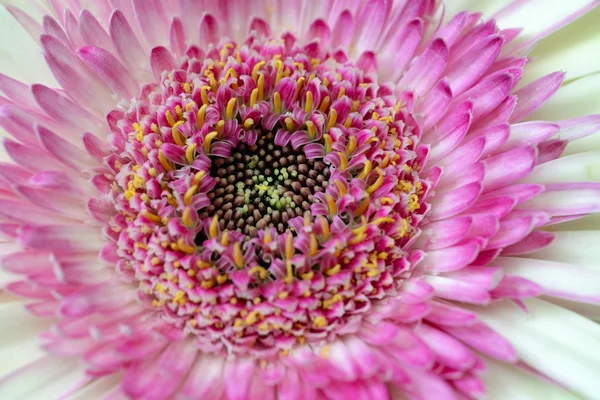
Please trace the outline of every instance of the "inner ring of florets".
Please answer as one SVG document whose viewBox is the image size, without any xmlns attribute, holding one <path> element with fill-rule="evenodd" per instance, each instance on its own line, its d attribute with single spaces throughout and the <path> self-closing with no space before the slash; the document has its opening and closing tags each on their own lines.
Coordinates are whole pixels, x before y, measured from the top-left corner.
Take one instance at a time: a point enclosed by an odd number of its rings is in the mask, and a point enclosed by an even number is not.
<svg viewBox="0 0 600 400">
<path fill-rule="evenodd" d="M 204 54 L 192 46 L 177 68 L 162 73 L 160 83 L 145 86 L 140 97 L 123 110 L 113 110 L 114 152 L 106 160 L 115 173 L 110 194 L 118 213 L 107 226 L 108 246 L 116 247 L 120 259 L 116 266 L 123 279 L 138 285 L 142 300 L 172 324 L 196 336 L 201 350 L 267 356 L 303 343 L 322 343 L 357 329 L 366 311 L 380 305 L 380 300 L 397 293 L 418 256 L 407 247 L 428 207 L 424 200 L 430 184 L 419 175 L 428 150 L 419 145 L 419 128 L 405 104 L 352 63 L 339 63 L 325 55 L 321 60 L 312 58 L 291 39 L 265 43 L 252 37 L 243 46 L 228 42 Z"/>
</svg>

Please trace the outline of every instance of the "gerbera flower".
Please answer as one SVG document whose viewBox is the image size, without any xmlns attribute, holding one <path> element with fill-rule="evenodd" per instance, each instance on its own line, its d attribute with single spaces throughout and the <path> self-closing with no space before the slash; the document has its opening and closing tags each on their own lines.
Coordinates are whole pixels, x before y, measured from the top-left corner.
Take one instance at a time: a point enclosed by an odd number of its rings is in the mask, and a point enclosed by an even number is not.
<svg viewBox="0 0 600 400">
<path fill-rule="evenodd" d="M 295 1 L 98 0 L 93 2 L 49 0 L 26 12 L 12 5 L 6 8 L 42 49 L 45 65 L 36 62 L 32 86 L 1 74 L 0 124 L 8 133 L 3 145 L 11 161 L 0 165 L 0 230 L 2 234 L 1 363 L 0 398 L 267 399 L 438 399 L 600 396 L 600 329 L 592 319 L 600 317 L 600 275 L 597 258 L 597 219 L 585 216 L 600 210 L 596 131 L 600 129 L 600 115 L 571 114 L 573 101 L 589 104 L 593 98 L 578 98 L 581 87 L 599 88 L 597 76 L 573 81 L 545 112 L 541 107 L 565 82 L 565 73 L 546 71 L 548 64 L 533 59 L 534 77 L 527 74 L 528 52 L 541 39 L 593 9 L 597 2 L 568 2 L 550 7 L 542 1 L 512 2 L 491 15 L 452 9 L 435 0 Z M 569 63 L 582 76 L 590 72 L 578 63 L 579 52 L 572 51 Z"/>
</svg>

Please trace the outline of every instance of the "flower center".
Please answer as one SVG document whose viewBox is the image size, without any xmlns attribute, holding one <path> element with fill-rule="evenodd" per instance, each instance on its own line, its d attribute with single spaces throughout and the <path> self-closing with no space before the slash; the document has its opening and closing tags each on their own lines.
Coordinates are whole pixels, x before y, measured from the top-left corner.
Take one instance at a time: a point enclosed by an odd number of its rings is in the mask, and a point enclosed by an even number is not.
<svg viewBox="0 0 600 400">
<path fill-rule="evenodd" d="M 107 226 L 108 246 L 116 247 L 121 258 L 116 267 L 124 279 L 139 286 L 140 298 L 162 318 L 196 338 L 200 349 L 208 351 L 267 356 L 307 342 L 318 346 L 357 329 L 365 313 L 374 307 L 385 307 L 381 300 L 395 293 L 420 256 L 408 247 L 428 206 L 424 201 L 429 185 L 419 174 L 428 150 L 419 146 L 419 129 L 408 109 L 393 94 L 393 89 L 380 85 L 352 64 L 339 64 L 326 56 L 321 60 L 313 59 L 291 40 L 265 43 L 253 38 L 243 45 L 227 43 L 204 54 L 198 50 L 189 51 L 176 69 L 162 72 L 160 84 L 146 85 L 140 97 L 124 108 L 113 111 L 114 152 L 106 160 L 115 172 L 111 195 L 118 214 Z"/>
<path fill-rule="evenodd" d="M 213 215 L 219 217 L 219 226 L 221 230 L 237 231 L 243 233 L 248 238 L 256 237 L 259 231 L 273 227 L 281 234 L 287 230 L 289 220 L 295 217 L 304 217 L 311 218 L 310 208 L 314 201 L 314 194 L 324 192 L 329 183 L 329 167 L 322 160 L 308 159 L 302 150 L 296 150 L 291 145 L 281 146 L 274 143 L 275 135 L 271 132 L 262 132 L 256 143 L 250 146 L 241 142 L 227 158 L 216 158 L 212 161 L 211 174 L 216 183 L 213 190 L 207 194 L 212 204 L 200 213 L 200 219 L 209 218 Z M 195 242 L 200 245 L 204 239 L 202 234 Z"/>
</svg>

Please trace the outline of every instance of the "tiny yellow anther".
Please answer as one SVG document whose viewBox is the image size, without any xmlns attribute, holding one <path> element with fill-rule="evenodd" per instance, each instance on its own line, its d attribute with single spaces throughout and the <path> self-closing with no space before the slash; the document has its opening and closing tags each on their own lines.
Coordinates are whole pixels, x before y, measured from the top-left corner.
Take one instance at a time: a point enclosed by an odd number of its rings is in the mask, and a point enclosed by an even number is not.
<svg viewBox="0 0 600 400">
<path fill-rule="evenodd" d="M 325 196 L 329 210 L 329 214 L 332 215 L 332 216 L 337 214 L 337 206 L 335 201 L 331 195 L 327 193 L 326 192 Z"/>
<path fill-rule="evenodd" d="M 365 165 L 362 171 L 358 176 L 357 178 L 363 180 L 365 180 L 371 171 L 372 169 L 372 164 L 368 159 L 365 163 Z"/>
<path fill-rule="evenodd" d="M 190 207 L 185 207 L 183 212 L 182 215 L 182 220 L 183 224 L 187 227 L 191 227 L 193 226 L 193 222 L 191 218 L 191 212 L 192 212 Z"/>
<path fill-rule="evenodd" d="M 218 137 L 221 138 L 222 136 L 225 124 L 225 121 L 223 120 L 219 120 L 216 125 L 215 127 L 215 131 L 218 133 Z"/>
<path fill-rule="evenodd" d="M 329 114 L 329 118 L 327 124 L 327 130 L 331 129 L 336 124 L 337 120 L 337 111 L 333 108 L 331 108 Z"/>
<path fill-rule="evenodd" d="M 325 152 L 328 153 L 332 151 L 332 147 L 333 141 L 332 137 L 328 134 L 324 134 L 323 137 L 324 142 L 325 140 Z"/>
<path fill-rule="evenodd" d="M 305 109 L 303 110 L 308 113 L 312 111 L 313 104 L 314 100 L 313 94 L 311 91 L 307 91 L 305 97 L 306 95 Z"/>
<path fill-rule="evenodd" d="M 234 262 L 237 268 L 243 268 L 244 266 L 243 254 L 242 251 L 241 246 L 239 242 L 234 243 L 233 256 Z"/>
<path fill-rule="evenodd" d="M 174 120 L 173 116 L 170 111 L 171 110 L 167 110 L 165 114 L 167 121 L 171 127 L 175 125 L 176 121 Z"/>
<path fill-rule="evenodd" d="M 370 203 L 370 196 L 368 193 L 365 198 L 359 205 L 354 212 L 354 215 L 355 217 L 363 215 L 366 210 L 367 210 Z"/>
<path fill-rule="evenodd" d="M 203 104 L 198 111 L 197 118 L 197 125 L 198 129 L 202 128 L 202 127 L 204 123 L 205 115 L 207 107 L 207 104 Z"/>
<path fill-rule="evenodd" d="M 284 121 L 286 126 L 286 129 L 291 132 L 295 129 L 295 124 L 291 117 L 286 117 Z"/>
<path fill-rule="evenodd" d="M 338 155 L 340 160 L 340 164 L 339 168 L 340 170 L 344 170 L 347 168 L 348 164 L 348 160 L 347 155 L 343 152 L 338 152 Z"/>
<path fill-rule="evenodd" d="M 195 253 L 196 249 L 194 246 L 188 245 L 188 244 L 184 242 L 184 238 L 180 237 L 178 240 L 177 244 L 180 250 L 186 253 L 191 254 Z"/>
<path fill-rule="evenodd" d="M 320 215 L 319 217 L 319 221 L 321 226 L 322 236 L 323 234 L 323 239 L 326 240 L 330 237 L 330 231 L 329 224 L 327 220 L 324 216 Z"/>
<path fill-rule="evenodd" d="M 349 140 L 349 142 L 346 149 L 346 153 L 349 155 L 353 153 L 357 146 L 357 140 L 355 136 L 351 136 Z"/>
<path fill-rule="evenodd" d="M 370 186 L 366 189 L 367 193 L 370 194 L 374 193 L 383 183 L 384 177 L 383 173 L 380 168 L 376 168 L 376 171 L 379 175 L 376 181 Z"/>
<path fill-rule="evenodd" d="M 199 185 L 199 184 L 206 173 L 205 171 L 200 171 L 195 174 L 193 179 L 192 180 L 193 185 Z"/>
<path fill-rule="evenodd" d="M 349 128 L 351 127 L 352 123 L 352 117 L 348 116 L 344 122 L 344 127 Z"/>
<path fill-rule="evenodd" d="M 347 189 L 343 182 L 339 179 L 335 179 L 334 182 L 339 191 L 341 195 L 342 196 L 343 196 L 347 193 Z"/>
<path fill-rule="evenodd" d="M 152 222 L 157 223 L 161 223 L 161 218 L 157 215 L 147 210 L 143 210 L 141 214 L 147 219 Z"/>
<path fill-rule="evenodd" d="M 186 192 L 184 196 L 184 205 L 188 206 L 191 205 L 193 197 L 197 192 L 198 190 L 198 186 L 196 185 L 192 185 Z"/>
<path fill-rule="evenodd" d="M 264 83 L 265 79 L 264 74 L 260 74 L 257 81 L 258 95 L 259 102 L 264 100 Z"/>
<path fill-rule="evenodd" d="M 258 96 L 259 91 L 258 88 L 254 88 L 251 93 L 250 98 L 250 106 L 253 107 L 255 106 L 257 102 Z"/>
<path fill-rule="evenodd" d="M 173 167 L 169 161 L 167 160 L 162 151 L 163 150 L 159 150 L 158 153 L 158 160 L 165 170 L 169 171 L 173 169 Z"/>
<path fill-rule="evenodd" d="M 319 110 L 324 113 L 326 112 L 330 104 L 331 99 L 330 96 L 325 96 L 321 102 L 320 107 L 319 105 Z"/>
<path fill-rule="evenodd" d="M 308 120 L 307 122 L 306 120 L 307 132 L 308 130 L 309 137 L 314 139 L 317 135 L 318 133 L 317 129 L 315 125 L 312 121 Z"/>
<path fill-rule="evenodd" d="M 221 285 L 225 283 L 229 279 L 228 274 L 221 274 L 223 275 L 218 275 L 216 278 L 218 284 Z"/>
<path fill-rule="evenodd" d="M 265 64 L 265 61 L 261 61 L 257 63 L 253 68 L 251 76 L 252 76 L 252 79 L 256 81 L 258 77 L 258 72 L 261 67 Z"/>
<path fill-rule="evenodd" d="M 281 97 L 279 92 L 274 92 L 273 95 L 273 110 L 276 114 L 280 114 L 281 112 Z"/>
<path fill-rule="evenodd" d="M 215 215 L 213 218 L 209 227 L 209 234 L 211 238 L 213 238 L 217 237 L 218 234 L 219 220 L 218 216 Z"/>
<path fill-rule="evenodd" d="M 203 147 L 204 151 L 208 153 L 210 151 L 210 147 L 213 140 L 218 136 L 218 132 L 214 131 L 213 131 L 206 136 L 204 140 Z"/>
<path fill-rule="evenodd" d="M 338 94 L 338 99 L 344 96 L 345 94 L 345 87 L 341 86 Z"/>
<path fill-rule="evenodd" d="M 183 111 L 180 105 L 176 105 L 175 110 L 177 115 L 179 119 L 183 119 Z"/>
<path fill-rule="evenodd" d="M 185 151 L 186 161 L 189 163 L 187 164 L 192 164 L 194 160 L 194 154 L 197 147 L 197 143 L 193 143 L 188 146 L 187 147 Z"/>
<path fill-rule="evenodd" d="M 294 99 L 296 102 L 300 93 L 301 88 L 305 80 L 305 78 L 303 77 L 301 77 L 297 80 L 296 85 L 297 85 L 296 88 Z"/>
<path fill-rule="evenodd" d="M 225 118 L 229 120 L 233 119 L 234 110 L 236 105 L 237 99 L 235 98 L 231 98 L 228 102 L 226 108 Z"/>
<path fill-rule="evenodd" d="M 177 121 L 172 127 L 172 135 L 176 144 L 182 146 L 185 144 L 185 140 L 178 128 L 185 122 L 183 121 Z"/>
<path fill-rule="evenodd" d="M 229 244 L 229 232 L 228 230 L 224 230 L 221 236 L 221 244 L 224 246 L 228 246 Z"/>
<path fill-rule="evenodd" d="M 148 169 L 148 173 L 151 177 L 156 178 L 157 174 L 157 172 L 155 168 L 152 167 Z"/>
<path fill-rule="evenodd" d="M 313 327 L 319 329 L 324 328 L 327 326 L 327 322 L 326 318 L 322 316 L 319 316 L 313 320 Z"/>
<path fill-rule="evenodd" d="M 250 118 L 249 118 L 245 120 L 243 124 L 244 129 L 250 129 L 254 124 L 254 120 Z"/>
</svg>

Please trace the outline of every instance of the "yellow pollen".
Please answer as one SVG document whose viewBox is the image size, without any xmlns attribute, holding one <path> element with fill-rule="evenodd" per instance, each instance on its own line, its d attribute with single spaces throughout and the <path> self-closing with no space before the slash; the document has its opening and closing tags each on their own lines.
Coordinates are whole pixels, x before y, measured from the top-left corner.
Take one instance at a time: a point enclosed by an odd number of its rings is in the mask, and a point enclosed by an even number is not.
<svg viewBox="0 0 600 400">
<path fill-rule="evenodd" d="M 205 115 L 207 107 L 207 104 L 203 104 L 198 111 L 197 118 L 197 125 L 198 129 L 201 129 L 204 123 Z"/>
<path fill-rule="evenodd" d="M 208 289 L 212 288 L 215 284 L 216 283 L 214 279 L 209 279 L 211 280 L 203 280 L 200 285 L 201 287 L 205 289 Z"/>
<path fill-rule="evenodd" d="M 284 291 L 278 294 L 278 298 L 283 299 L 287 299 L 288 295 L 289 295 L 288 292 Z"/>
<path fill-rule="evenodd" d="M 339 191 L 342 197 L 343 196 L 347 193 L 346 185 L 345 187 L 344 183 L 341 180 L 337 179 L 335 179 L 334 182 Z"/>
<path fill-rule="evenodd" d="M 148 173 L 151 177 L 156 178 L 157 174 L 157 172 L 155 168 L 152 167 L 148 169 Z"/>
<path fill-rule="evenodd" d="M 170 163 L 166 158 L 163 153 L 162 150 L 159 150 L 158 153 L 158 160 L 165 170 L 169 171 L 173 169 L 172 165 Z"/>
<path fill-rule="evenodd" d="M 409 198 L 409 211 L 414 211 L 420 208 L 419 199 L 418 195 L 416 194 L 411 194 Z"/>
<path fill-rule="evenodd" d="M 257 81 L 258 95 L 259 102 L 264 100 L 264 81 L 265 79 L 264 74 L 260 74 Z"/>
<path fill-rule="evenodd" d="M 213 140 L 218 136 L 218 132 L 214 131 L 213 131 L 206 136 L 204 140 L 203 147 L 204 151 L 208 153 L 210 151 L 210 147 Z"/>
<path fill-rule="evenodd" d="M 209 227 L 209 234 L 211 238 L 213 238 L 217 237 L 218 233 L 219 221 L 218 216 L 215 215 L 213 218 Z"/>
<path fill-rule="evenodd" d="M 236 267 L 240 269 L 244 267 L 243 253 L 242 252 L 241 246 L 239 242 L 234 243 L 233 256 L 234 262 L 236 266 Z"/>
<path fill-rule="evenodd" d="M 226 81 L 229 77 L 236 78 L 237 78 L 237 74 L 233 68 L 229 68 L 226 73 L 224 77 Z"/>
<path fill-rule="evenodd" d="M 183 90 L 187 93 L 191 93 L 191 86 L 188 82 L 182 84 Z M 190 104 L 192 103 L 187 103 Z M 189 111 L 188 109 L 187 111 Z M 187 106 L 186 107 L 187 109 Z"/>
<path fill-rule="evenodd" d="M 314 276 L 314 271 L 311 271 L 303 274 L 301 274 L 301 278 L 304 280 L 312 280 Z"/>
<path fill-rule="evenodd" d="M 322 316 L 318 316 L 318 317 L 314 319 L 313 323 L 313 327 L 320 329 L 324 328 L 327 326 L 327 322 L 326 318 Z"/>
<path fill-rule="evenodd" d="M 233 119 L 234 115 L 233 115 L 237 100 L 236 98 L 231 98 L 228 102 L 226 106 L 226 109 L 225 118 L 229 120 Z"/>
<path fill-rule="evenodd" d="M 200 171 L 195 174 L 193 179 L 192 181 L 193 185 L 199 185 L 199 184 L 206 173 L 205 171 Z"/>
<path fill-rule="evenodd" d="M 205 269 L 209 267 L 210 267 L 210 263 L 200 260 L 199 259 L 196 263 L 197 268 L 201 269 Z"/>
<path fill-rule="evenodd" d="M 341 86 L 338 94 L 338 99 L 344 96 L 345 94 L 345 87 Z"/>
<path fill-rule="evenodd" d="M 321 102 L 320 107 L 319 105 L 319 110 L 324 113 L 326 112 L 330 104 L 331 99 L 330 96 L 325 96 Z"/>
<path fill-rule="evenodd" d="M 159 264 L 160 263 L 160 259 L 156 257 L 153 257 L 151 260 L 151 264 L 154 265 L 154 266 Z"/>
<path fill-rule="evenodd" d="M 389 205 L 393 204 L 393 200 L 388 197 L 383 197 L 381 200 L 381 204 L 384 205 Z"/>
<path fill-rule="evenodd" d="M 311 257 L 315 256 L 318 250 L 318 241 L 315 235 L 311 233 L 310 236 L 310 253 L 309 253 Z"/>
<path fill-rule="evenodd" d="M 251 312 L 248 315 L 245 320 L 246 325 L 251 325 L 258 321 L 259 312 L 255 310 Z"/>
<path fill-rule="evenodd" d="M 201 95 L 201 98 L 203 105 L 208 105 L 210 101 L 208 97 L 208 91 L 210 91 L 213 89 L 209 86 L 202 86 L 200 91 Z"/>
<path fill-rule="evenodd" d="M 314 100 L 313 98 L 313 94 L 311 91 L 307 91 L 306 94 L 305 112 L 308 113 L 313 110 L 312 109 Z"/>
<path fill-rule="evenodd" d="M 326 275 L 331 276 L 336 274 L 341 270 L 341 266 L 340 264 L 336 264 L 335 266 L 331 268 L 326 271 L 325 272 Z"/>
<path fill-rule="evenodd" d="M 276 60 L 275 62 L 275 66 L 277 70 L 276 78 L 275 80 L 275 84 L 279 83 L 280 79 L 281 80 L 283 73 L 283 62 L 280 60 Z"/>
<path fill-rule="evenodd" d="M 194 277 L 196 275 L 196 271 L 192 269 L 188 269 L 190 270 L 187 270 L 187 275 L 190 277 Z"/>
<path fill-rule="evenodd" d="M 170 111 L 171 110 L 167 110 L 165 114 L 167 121 L 171 127 L 175 125 L 176 122 L 173 117 Z"/>
<path fill-rule="evenodd" d="M 274 92 L 273 97 L 273 106 L 274 110 L 273 110 L 276 114 L 280 114 L 281 112 L 281 97 L 279 92 Z"/>
<path fill-rule="evenodd" d="M 228 274 L 221 274 L 223 275 L 218 275 L 216 278 L 217 283 L 220 285 L 224 284 L 229 279 Z"/>
</svg>

